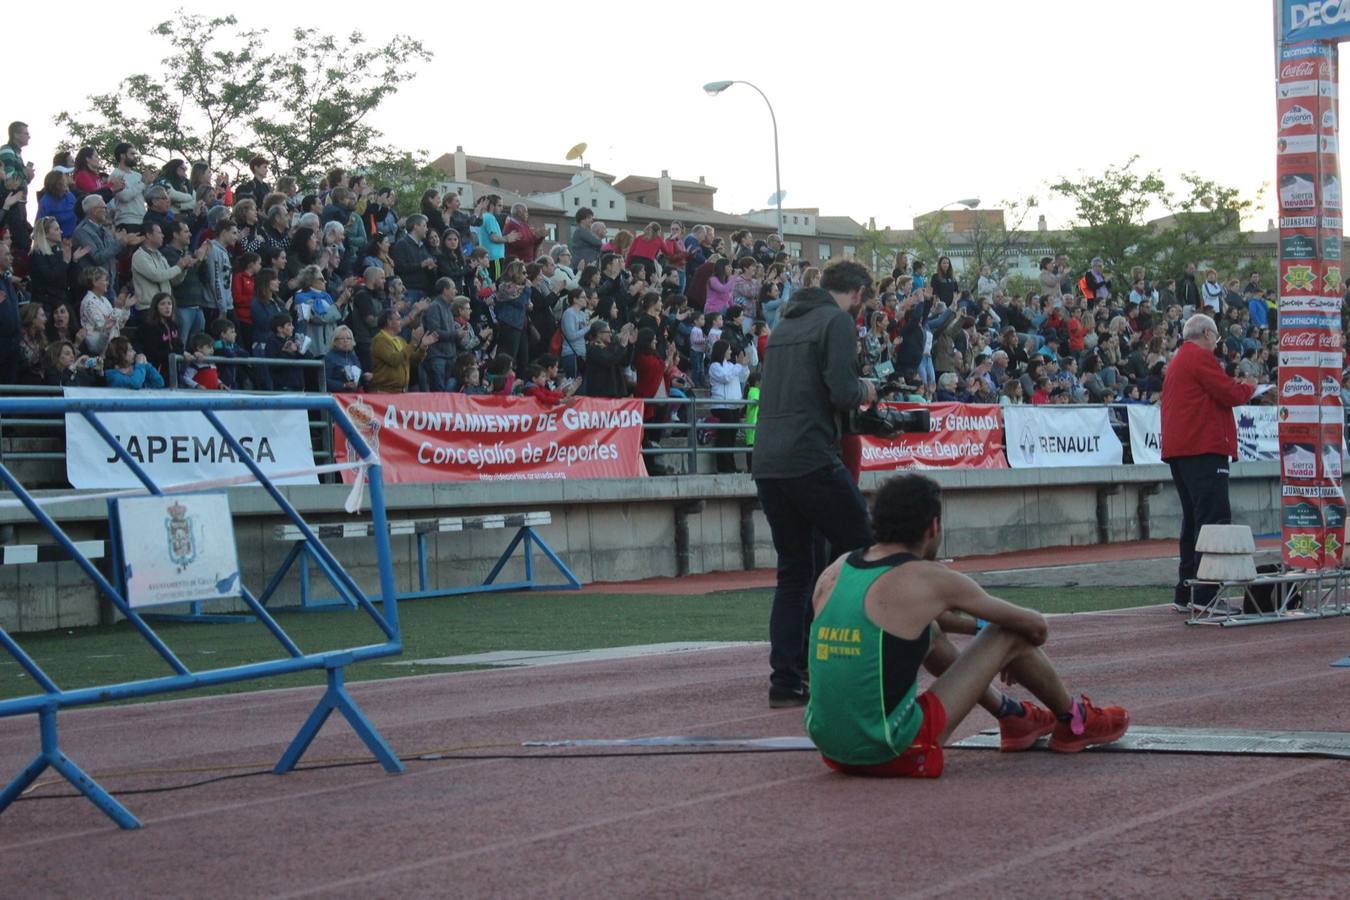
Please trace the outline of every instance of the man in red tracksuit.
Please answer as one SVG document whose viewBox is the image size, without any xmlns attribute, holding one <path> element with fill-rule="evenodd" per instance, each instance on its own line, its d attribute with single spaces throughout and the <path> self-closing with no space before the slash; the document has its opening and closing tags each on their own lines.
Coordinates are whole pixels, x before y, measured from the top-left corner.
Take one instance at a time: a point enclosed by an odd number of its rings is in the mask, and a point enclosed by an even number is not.
<svg viewBox="0 0 1350 900">
<path fill-rule="evenodd" d="M 1192 315 L 1183 326 L 1183 343 L 1167 367 L 1161 399 L 1161 456 L 1170 466 L 1173 481 L 1178 493 L 1183 515 L 1180 536 L 1180 559 L 1173 603 L 1174 611 L 1188 614 L 1192 597 L 1184 582 L 1196 576 L 1198 561 L 1195 546 L 1200 527 L 1207 524 L 1228 524 L 1231 518 L 1228 490 L 1230 460 L 1237 459 L 1237 437 L 1232 408 L 1249 402 L 1254 395 L 1255 378 L 1236 380 L 1228 376 L 1213 353 L 1221 338 L 1213 319 L 1203 314 Z M 1196 591 L 1194 602 L 1207 604 L 1215 594 L 1213 587 Z"/>
</svg>

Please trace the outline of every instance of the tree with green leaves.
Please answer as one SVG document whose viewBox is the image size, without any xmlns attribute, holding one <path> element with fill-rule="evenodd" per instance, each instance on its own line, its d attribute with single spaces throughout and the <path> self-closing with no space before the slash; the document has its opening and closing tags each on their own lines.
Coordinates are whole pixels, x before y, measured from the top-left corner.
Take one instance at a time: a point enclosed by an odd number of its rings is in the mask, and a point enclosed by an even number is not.
<svg viewBox="0 0 1350 900">
<path fill-rule="evenodd" d="M 940 211 L 929 215 L 916 218 L 913 223 L 913 238 L 910 250 L 911 264 L 916 261 L 924 261 L 931 272 L 938 257 L 949 253 L 950 233 L 947 226 L 950 218 L 947 213 Z"/>
<path fill-rule="evenodd" d="M 263 43 L 267 31 L 241 27 L 234 16 L 209 18 L 180 11 L 151 31 L 169 42 L 170 51 L 156 74 L 133 74 L 121 80 L 118 91 L 90 96 L 87 114 L 59 113 L 53 121 L 71 137 L 66 146 L 94 145 L 108 159 L 113 145 L 124 140 L 137 147 L 144 159 L 163 163 L 172 157 L 205 162 L 214 168 L 228 162 L 243 163 L 256 153 L 271 157 L 276 175 L 292 175 L 305 184 L 336 164 L 354 164 L 395 155 L 381 144 L 382 135 L 368 121 L 372 113 L 433 56 L 418 40 L 400 34 L 380 44 L 369 44 L 359 31 L 340 39 L 308 27 L 295 29 L 284 52 L 268 52 Z"/>
<path fill-rule="evenodd" d="M 856 256 L 858 260 L 869 266 L 875 277 L 888 276 L 893 268 L 898 251 L 897 237 L 888 230 L 876 227 L 875 219 L 871 219 L 863 226 L 859 235 Z"/>
<path fill-rule="evenodd" d="M 413 153 L 403 153 L 380 158 L 359 168 L 371 187 L 392 187 L 396 192 L 396 211 L 401 216 L 420 212 L 420 198 L 426 190 L 437 188 L 447 181 L 445 173 L 431 166 L 424 151 Z"/>
<path fill-rule="evenodd" d="M 259 117 L 252 123 L 259 150 L 273 158 L 277 174 L 296 176 L 303 184 L 339 162 L 360 162 L 374 155 L 387 156 L 390 151 L 380 146 L 381 133 L 367 122 L 369 115 L 403 83 L 415 77 L 419 68 L 433 57 L 421 42 L 401 34 L 379 45 L 369 45 L 358 30 L 342 41 L 311 28 L 296 28 L 292 35 L 294 52 L 272 60 L 268 76 L 272 85 L 275 113 Z"/>
<path fill-rule="evenodd" d="M 1239 190 L 1190 173 L 1180 176 L 1186 189 L 1175 195 L 1158 171 L 1136 172 L 1137 157 L 1131 157 L 1125 164 L 1109 167 L 1100 175 L 1065 178 L 1050 186 L 1052 191 L 1074 202 L 1076 220 L 1066 235 L 1063 250 L 1069 254 L 1075 267 L 1084 271 L 1092 257 L 1101 257 L 1115 272 L 1125 272 L 1134 265 L 1143 266 L 1152 277 L 1177 275 L 1188 261 L 1237 275 L 1242 269 L 1248 238 L 1240 229 L 1241 218 L 1255 208 L 1255 200 L 1244 198 Z"/>
<path fill-rule="evenodd" d="M 91 108 L 87 118 L 61 112 L 53 121 L 70 136 L 66 146 L 94 146 L 108 159 L 115 144 L 125 141 L 136 147 L 145 159 L 162 163 L 172 158 L 203 161 L 212 166 L 246 156 L 239 143 L 247 136 L 249 120 L 269 95 L 267 70 L 273 59 L 256 47 L 264 31 L 240 28 L 234 16 L 208 18 L 178 10 L 175 18 L 160 23 L 150 32 L 167 40 L 171 49 L 157 74 L 133 74 L 122 80 L 117 91 L 89 96 Z"/>
<path fill-rule="evenodd" d="M 1002 273 L 1009 261 L 1023 254 L 1039 236 L 1038 232 L 1023 230 L 1032 210 L 1038 206 L 1036 197 L 1029 196 L 1005 202 L 995 208 L 1002 211 L 1002 216 L 973 215 L 971 227 L 963 233 L 970 250 L 965 269 L 966 280 L 973 292 L 975 281 L 984 265 L 988 265 L 993 272 Z"/>
</svg>

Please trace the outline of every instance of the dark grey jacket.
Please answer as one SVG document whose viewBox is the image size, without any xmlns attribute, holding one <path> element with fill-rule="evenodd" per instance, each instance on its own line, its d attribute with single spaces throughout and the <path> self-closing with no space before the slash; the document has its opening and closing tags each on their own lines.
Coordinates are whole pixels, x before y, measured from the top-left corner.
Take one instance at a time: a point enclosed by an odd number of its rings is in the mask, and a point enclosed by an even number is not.
<svg viewBox="0 0 1350 900">
<path fill-rule="evenodd" d="M 422 325 L 427 332 L 437 332 L 438 340 L 427 349 L 427 358 L 444 357 L 453 359 L 459 353 L 459 329 L 455 322 L 451 305 L 436 297 L 423 313 Z"/>
<path fill-rule="evenodd" d="M 794 292 L 789 303 L 782 308 L 779 324 L 770 337 L 766 349 L 753 458 L 753 474 L 756 479 L 797 478 L 839 461 L 840 415 L 862 404 L 867 394 L 857 366 L 857 328 L 853 318 L 839 307 L 830 293 L 817 287 Z"/>
<path fill-rule="evenodd" d="M 589 226 L 574 226 L 569 241 L 569 250 L 572 255 L 572 265 L 575 271 L 580 273 L 585 264 L 598 264 L 603 242 L 590 230 Z"/>
</svg>

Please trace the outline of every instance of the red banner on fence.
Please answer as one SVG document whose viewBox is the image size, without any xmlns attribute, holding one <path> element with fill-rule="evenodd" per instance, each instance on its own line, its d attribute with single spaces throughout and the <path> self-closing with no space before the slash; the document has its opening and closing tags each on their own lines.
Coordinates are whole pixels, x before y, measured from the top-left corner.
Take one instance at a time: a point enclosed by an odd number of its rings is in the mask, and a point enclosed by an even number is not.
<svg viewBox="0 0 1350 900">
<path fill-rule="evenodd" d="M 905 468 L 1009 468 L 1004 451 L 1001 409 L 996 405 L 949 403 L 933 403 L 926 406 L 930 413 L 930 434 L 902 434 L 890 440 L 864 435 L 862 439 L 862 471 L 890 471 Z M 896 409 L 926 408 L 924 404 L 885 404 Z"/>
<path fill-rule="evenodd" d="M 393 483 L 641 477 L 647 475 L 641 459 L 642 401 L 578 398 L 553 408 L 531 397 L 479 396 L 445 393 L 372 394 L 334 394 L 367 441 L 374 443 L 382 464 L 384 481 Z M 334 438 L 337 459 L 347 460 L 347 444 L 340 430 Z M 349 482 L 352 472 L 342 473 Z"/>
</svg>

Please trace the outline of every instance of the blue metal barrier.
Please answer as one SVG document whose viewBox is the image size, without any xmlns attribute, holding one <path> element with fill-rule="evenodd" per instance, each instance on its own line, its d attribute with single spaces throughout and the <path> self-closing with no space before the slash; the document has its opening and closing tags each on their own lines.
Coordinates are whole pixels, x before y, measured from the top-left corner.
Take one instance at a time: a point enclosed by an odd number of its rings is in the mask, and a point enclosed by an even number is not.
<svg viewBox="0 0 1350 900">
<path fill-rule="evenodd" d="M 50 398 L 0 399 L 0 417 L 28 414 L 80 414 L 87 419 L 152 496 L 166 493 L 118 443 L 97 418 L 102 413 L 147 412 L 199 412 L 231 447 L 292 523 L 304 533 L 304 545 L 344 593 L 379 627 L 386 639 L 384 643 L 305 654 L 248 589 L 241 586 L 239 594 L 257 620 L 263 623 L 284 651 L 285 658 L 193 672 L 164 643 L 128 599 L 125 574 L 115 553 L 112 580 L 106 578 L 1 462 L 0 480 L 137 630 L 173 673 L 167 676 L 65 691 L 0 627 L 0 645 L 39 686 L 41 693 L 0 701 L 0 718 L 35 713 L 39 717 L 40 751 L 31 763 L 0 792 L 0 815 L 50 766 L 123 828 L 137 828 L 142 823 L 61 751 L 56 718 L 59 709 L 130 699 L 310 670 L 325 670 L 328 689 L 274 768 L 277 775 L 292 770 L 330 714 L 340 711 L 379 762 L 390 774 L 404 771 L 402 763 L 345 690 L 344 668 L 352 663 L 400 654 L 402 645 L 379 459 L 331 398 L 315 396 L 233 397 L 161 394 L 157 396 L 105 400 Z M 299 514 L 217 417 L 216 411 L 318 410 L 327 412 L 362 461 L 369 461 L 368 480 L 380 586 L 380 609 L 376 608 L 318 539 Z M 116 521 L 110 542 L 117 544 Z"/>
</svg>

